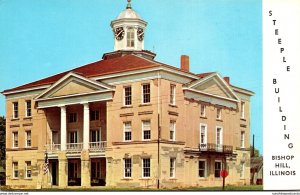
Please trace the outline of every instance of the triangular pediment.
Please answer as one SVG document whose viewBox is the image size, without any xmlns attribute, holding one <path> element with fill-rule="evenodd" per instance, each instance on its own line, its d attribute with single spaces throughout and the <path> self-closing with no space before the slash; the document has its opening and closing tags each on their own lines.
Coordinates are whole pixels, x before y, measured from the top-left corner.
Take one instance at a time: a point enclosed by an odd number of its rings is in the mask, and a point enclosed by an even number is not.
<svg viewBox="0 0 300 195">
<path fill-rule="evenodd" d="M 112 87 L 108 85 L 82 76 L 72 72 L 70 73 L 69 73 L 52 85 L 36 98 L 37 99 L 53 98 L 69 96 L 74 95 L 86 94 L 91 93 L 108 90 L 112 90 Z"/>
<path fill-rule="evenodd" d="M 192 90 L 203 93 L 204 94 L 212 95 L 218 97 L 235 100 L 239 100 L 238 96 L 235 94 L 227 82 L 217 73 L 213 73 L 213 74 L 195 81 L 194 82 L 189 84 L 186 88 Z"/>
</svg>

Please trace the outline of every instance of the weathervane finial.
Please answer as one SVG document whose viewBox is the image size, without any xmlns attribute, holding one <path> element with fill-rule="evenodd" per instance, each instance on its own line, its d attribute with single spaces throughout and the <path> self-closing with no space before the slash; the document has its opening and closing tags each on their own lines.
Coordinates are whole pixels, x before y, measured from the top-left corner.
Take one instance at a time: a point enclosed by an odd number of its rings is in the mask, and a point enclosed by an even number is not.
<svg viewBox="0 0 300 195">
<path fill-rule="evenodd" d="M 132 8 L 131 5 L 131 0 L 127 0 L 128 3 L 126 9 L 131 9 Z"/>
</svg>

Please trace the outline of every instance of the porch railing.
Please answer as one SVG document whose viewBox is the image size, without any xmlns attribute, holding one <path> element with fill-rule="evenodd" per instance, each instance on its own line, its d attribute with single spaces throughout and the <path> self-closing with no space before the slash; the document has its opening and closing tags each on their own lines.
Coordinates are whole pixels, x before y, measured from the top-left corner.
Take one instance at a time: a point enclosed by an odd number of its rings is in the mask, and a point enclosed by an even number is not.
<svg viewBox="0 0 300 195">
<path fill-rule="evenodd" d="M 233 146 L 227 145 L 218 144 L 210 143 L 207 143 L 203 144 L 199 144 L 199 150 L 205 152 L 211 152 L 228 153 L 232 153 L 233 151 Z"/>
<path fill-rule="evenodd" d="M 89 151 L 98 152 L 104 152 L 106 147 L 107 147 L 107 141 L 103 141 L 99 142 L 89 142 Z M 66 151 L 72 153 L 77 152 L 81 152 L 83 149 L 83 143 L 67 143 L 66 146 Z M 50 144 L 45 146 L 46 150 L 51 153 L 56 153 L 59 151 L 61 151 L 61 144 Z"/>
</svg>

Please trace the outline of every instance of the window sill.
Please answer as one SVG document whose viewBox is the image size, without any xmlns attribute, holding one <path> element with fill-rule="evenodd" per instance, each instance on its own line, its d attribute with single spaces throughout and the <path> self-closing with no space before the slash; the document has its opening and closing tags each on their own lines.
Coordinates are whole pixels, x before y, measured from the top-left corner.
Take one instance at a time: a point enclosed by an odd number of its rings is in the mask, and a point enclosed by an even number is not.
<svg viewBox="0 0 300 195">
<path fill-rule="evenodd" d="M 207 118 L 206 116 L 200 116 L 200 118 L 204 119 L 208 119 Z"/>
<path fill-rule="evenodd" d="M 150 139 L 144 139 L 141 141 L 146 142 L 148 142 L 152 140 Z"/>
<path fill-rule="evenodd" d="M 25 117 L 22 119 L 27 120 L 31 120 L 32 118 L 32 116 L 27 116 L 29 117 Z"/>
<path fill-rule="evenodd" d="M 216 119 L 216 121 L 223 122 L 223 120 L 221 119 Z"/>
<path fill-rule="evenodd" d="M 25 180 L 32 180 L 32 178 L 25 178 Z"/>
<path fill-rule="evenodd" d="M 178 106 L 174 104 L 169 104 L 170 107 L 178 108 Z"/>
<path fill-rule="evenodd" d="M 19 178 L 12 178 L 12 180 L 19 180 Z"/>
<path fill-rule="evenodd" d="M 208 181 L 208 178 L 206 177 L 198 177 L 198 179 L 204 181 Z"/>
<path fill-rule="evenodd" d="M 149 106 L 153 105 L 150 103 L 142 103 L 144 104 L 140 104 L 139 107 Z"/>
<path fill-rule="evenodd" d="M 132 108 L 134 107 L 131 105 L 127 105 L 129 106 L 125 105 L 121 107 L 121 109 Z"/>
<path fill-rule="evenodd" d="M 141 178 L 138 180 L 151 180 L 151 177 L 146 177 L 145 178 Z"/>
<path fill-rule="evenodd" d="M 245 121 L 247 120 L 244 118 L 240 118 L 240 120 Z"/>
<path fill-rule="evenodd" d="M 21 119 L 18 118 L 15 118 L 11 119 L 11 121 L 17 121 Z"/>
<path fill-rule="evenodd" d="M 134 179 L 131 178 L 123 178 L 121 180 L 129 181 Z"/>
</svg>

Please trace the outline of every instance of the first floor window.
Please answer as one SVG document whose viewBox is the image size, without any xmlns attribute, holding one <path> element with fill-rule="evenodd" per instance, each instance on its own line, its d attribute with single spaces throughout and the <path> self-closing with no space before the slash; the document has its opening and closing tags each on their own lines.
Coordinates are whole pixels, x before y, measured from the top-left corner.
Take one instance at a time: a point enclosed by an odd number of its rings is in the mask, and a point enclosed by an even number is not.
<svg viewBox="0 0 300 195">
<path fill-rule="evenodd" d="M 92 129 L 94 130 L 90 130 L 90 142 L 100 142 L 100 130 L 96 129 Z"/>
<path fill-rule="evenodd" d="M 18 102 L 14 102 L 13 105 L 13 119 L 17 119 L 19 117 L 18 112 Z"/>
<path fill-rule="evenodd" d="M 245 167 L 245 163 L 243 162 L 241 162 L 240 167 L 240 178 L 244 178 L 244 174 L 245 170 L 244 172 Z"/>
<path fill-rule="evenodd" d="M 147 159 L 143 159 L 143 168 L 142 173 L 144 178 L 146 178 L 150 177 L 150 159 L 149 158 Z"/>
<path fill-rule="evenodd" d="M 241 136 L 240 147 L 243 148 L 244 148 L 245 132 L 246 131 L 241 131 Z"/>
<path fill-rule="evenodd" d="M 199 160 L 198 168 L 199 170 L 199 177 L 203 177 L 202 178 L 206 177 L 206 161 L 204 160 Z"/>
<path fill-rule="evenodd" d="M 69 118 L 68 122 L 71 123 L 77 122 L 77 113 L 71 113 L 69 114 Z"/>
<path fill-rule="evenodd" d="M 13 162 L 13 178 L 18 178 L 19 174 L 18 167 L 18 162 Z"/>
<path fill-rule="evenodd" d="M 27 101 L 26 102 L 26 117 L 31 117 L 31 100 Z"/>
<path fill-rule="evenodd" d="M 176 122 L 174 121 L 170 121 L 170 139 L 171 141 L 175 141 L 175 137 L 176 127 Z"/>
<path fill-rule="evenodd" d="M 31 147 L 31 131 L 26 131 L 26 147 Z"/>
<path fill-rule="evenodd" d="M 73 131 L 69 132 L 69 143 L 78 143 L 77 136 L 77 131 Z"/>
<path fill-rule="evenodd" d="M 219 151 L 222 151 L 222 128 L 221 127 L 217 127 L 216 130 L 216 144 L 217 148 L 215 148 Z"/>
<path fill-rule="evenodd" d="M 151 138 L 151 132 L 150 121 L 146 120 L 148 121 L 143 121 L 142 124 L 143 122 L 142 126 L 143 132 L 143 140 L 150 140 Z"/>
<path fill-rule="evenodd" d="M 175 178 L 175 167 L 176 159 L 174 158 L 170 158 L 170 178 Z"/>
<path fill-rule="evenodd" d="M 91 168 L 92 172 L 91 170 L 91 175 L 92 179 L 100 178 L 101 169 L 101 165 L 100 161 L 92 161 L 91 164 Z"/>
<path fill-rule="evenodd" d="M 68 164 L 68 177 L 71 179 L 77 178 L 78 174 L 78 172 L 80 165 L 77 161 L 69 161 Z"/>
<path fill-rule="evenodd" d="M 18 132 L 13 132 L 13 147 L 16 148 L 18 147 Z"/>
<path fill-rule="evenodd" d="M 132 170 L 132 162 L 130 158 L 126 159 L 124 159 L 124 177 L 127 178 L 131 178 Z"/>
<path fill-rule="evenodd" d="M 90 120 L 93 121 L 99 120 L 99 110 L 92 110 L 90 113 Z"/>
<path fill-rule="evenodd" d="M 26 164 L 26 178 L 31 178 L 31 161 L 27 161 Z"/>
<path fill-rule="evenodd" d="M 222 165 L 221 161 L 215 161 L 215 177 L 219 178 L 220 177 L 220 173 L 221 171 Z"/>
<path fill-rule="evenodd" d="M 206 139 L 207 125 L 205 124 L 201 124 L 200 127 L 200 144 L 206 144 Z"/>
<path fill-rule="evenodd" d="M 131 122 L 125 122 L 124 125 L 124 141 L 131 141 Z"/>
</svg>

